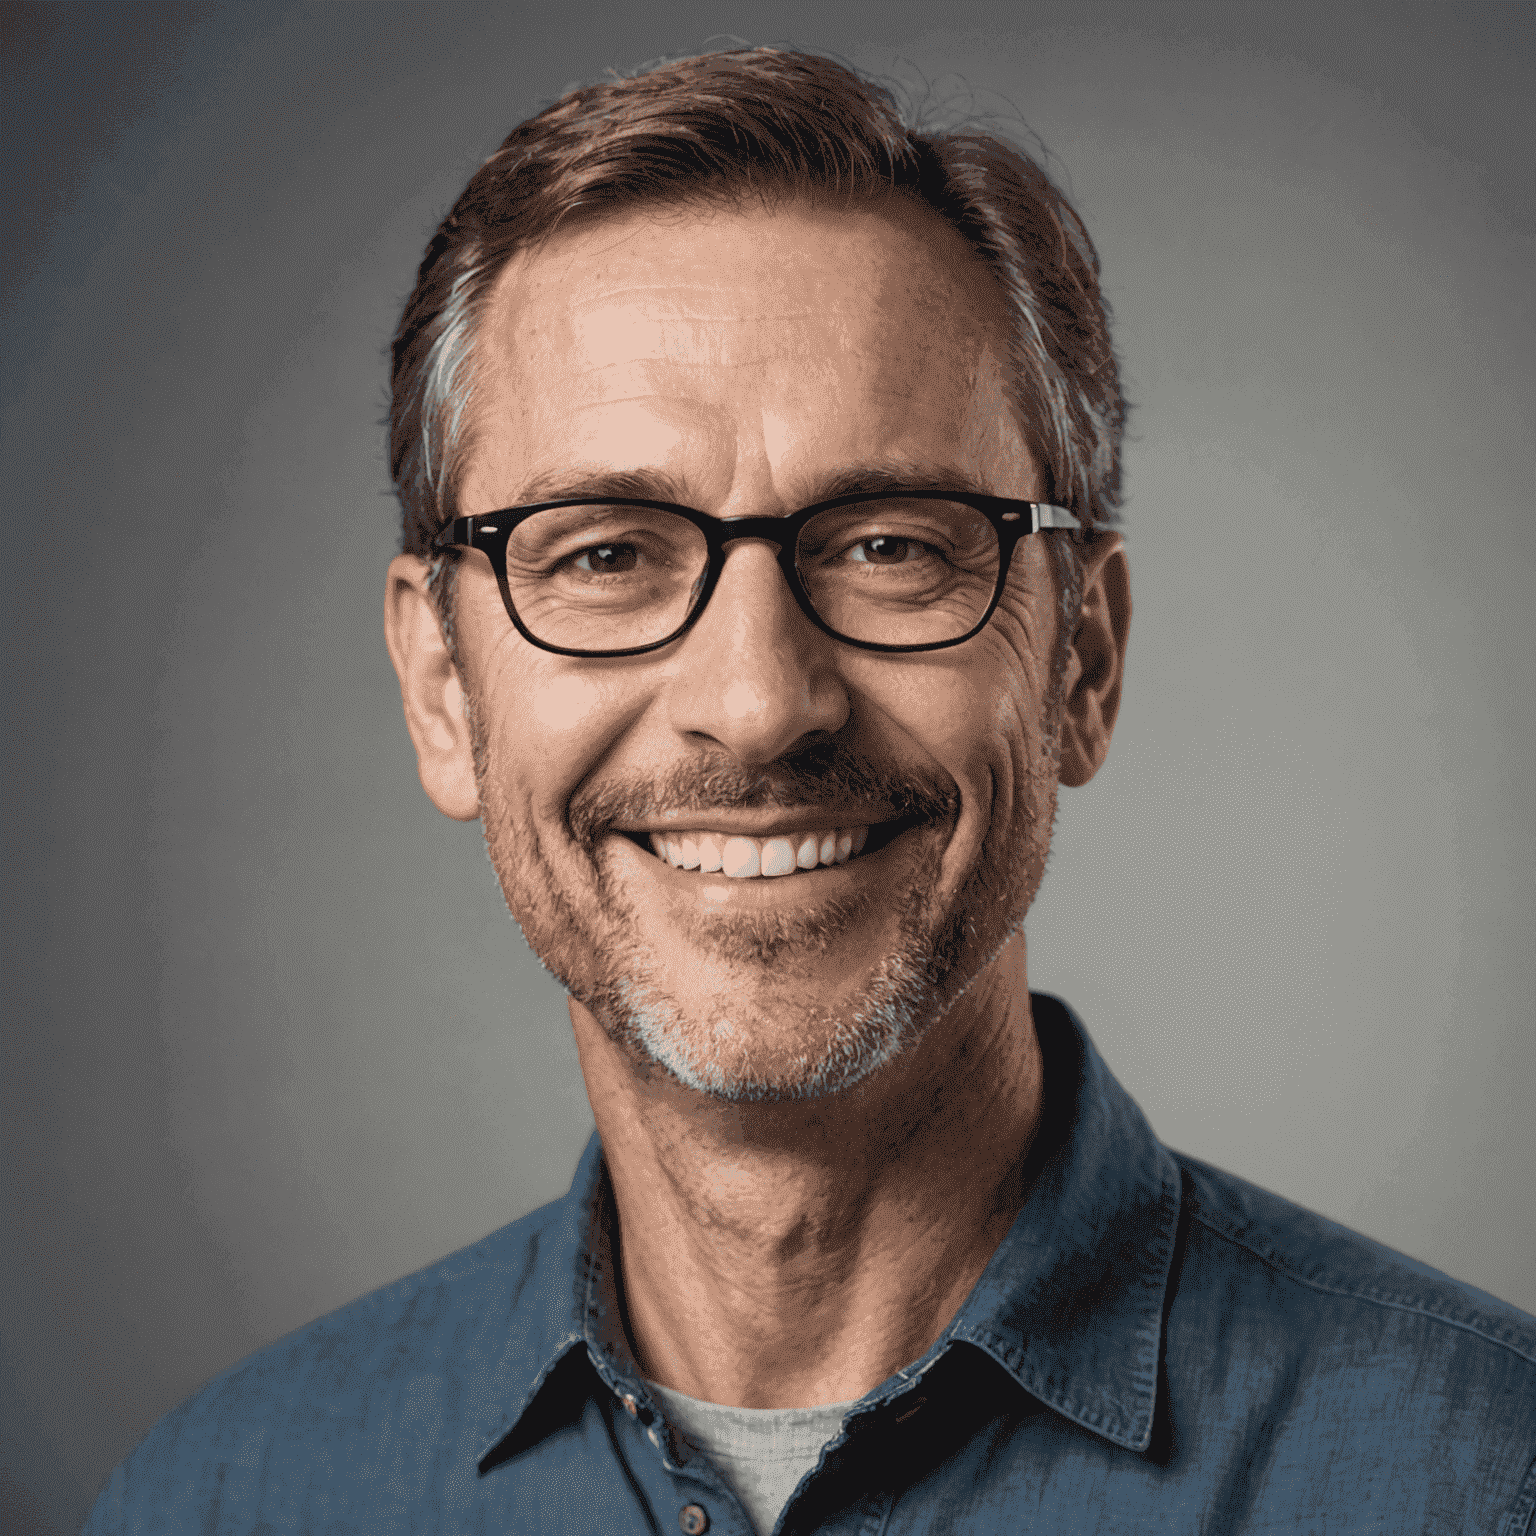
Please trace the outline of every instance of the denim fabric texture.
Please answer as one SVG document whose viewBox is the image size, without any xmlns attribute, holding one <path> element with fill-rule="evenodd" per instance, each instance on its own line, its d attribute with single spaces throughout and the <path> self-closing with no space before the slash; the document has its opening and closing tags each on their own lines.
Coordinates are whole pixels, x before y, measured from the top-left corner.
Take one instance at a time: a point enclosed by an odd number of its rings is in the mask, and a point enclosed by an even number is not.
<svg viewBox="0 0 1536 1536">
<path fill-rule="evenodd" d="M 1249 1184 L 1163 1147 L 1064 1003 L 1037 993 L 1032 1000 L 1046 1065 L 1046 1115 L 1029 1158 L 1033 1184 L 1024 1208 L 958 1314 L 929 1352 L 861 1398 L 784 1509 L 778 1531 L 896 1536 L 900 1533 L 1457 1533 L 1526 1536 L 1536 1507 L 1536 1319 Z M 616 1218 L 599 1142 L 593 1137 L 567 1196 L 447 1259 L 328 1315 L 223 1373 L 165 1418 L 109 1479 L 86 1526 L 87 1533 L 653 1533 L 698 1530 L 700 1510 L 713 1536 L 750 1536 L 746 1516 L 710 1463 L 673 1436 L 627 1347 L 615 1285 Z"/>
</svg>

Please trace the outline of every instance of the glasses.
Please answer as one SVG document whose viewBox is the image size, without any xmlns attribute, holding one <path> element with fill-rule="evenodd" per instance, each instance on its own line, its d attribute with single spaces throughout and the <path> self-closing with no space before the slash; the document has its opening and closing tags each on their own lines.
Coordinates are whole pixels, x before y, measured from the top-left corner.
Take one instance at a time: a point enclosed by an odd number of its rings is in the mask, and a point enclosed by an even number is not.
<svg viewBox="0 0 1536 1536">
<path fill-rule="evenodd" d="M 1049 504 L 946 491 L 859 492 L 812 505 L 788 516 L 723 519 L 669 502 L 619 498 L 558 500 L 454 519 L 433 540 L 434 550 L 478 549 L 489 557 L 507 613 L 519 633 L 534 646 L 562 655 L 611 658 L 642 654 L 667 645 L 685 633 L 703 612 L 721 576 L 730 544 L 753 539 L 777 546 L 779 566 L 802 612 L 825 633 L 849 645 L 878 652 L 923 652 L 961 644 L 983 629 L 998 605 L 1017 541 L 1042 529 L 1078 529 L 1082 524 L 1068 509 Z"/>
</svg>

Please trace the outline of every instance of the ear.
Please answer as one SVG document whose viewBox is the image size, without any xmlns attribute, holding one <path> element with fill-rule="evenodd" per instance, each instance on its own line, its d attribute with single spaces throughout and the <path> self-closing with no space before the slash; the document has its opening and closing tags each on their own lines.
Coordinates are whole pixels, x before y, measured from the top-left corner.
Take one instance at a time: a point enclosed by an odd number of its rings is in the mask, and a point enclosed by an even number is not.
<svg viewBox="0 0 1536 1536">
<path fill-rule="evenodd" d="M 1117 533 L 1101 533 L 1082 549 L 1084 564 L 1084 597 L 1067 664 L 1063 692 L 1060 782 L 1073 788 L 1091 781 L 1107 755 L 1120 702 L 1131 609 L 1128 568 L 1122 537 Z"/>
<path fill-rule="evenodd" d="M 406 723 L 417 753 L 421 783 L 430 799 L 445 815 L 465 822 L 479 817 L 471 737 L 465 710 L 465 694 L 444 639 L 428 587 L 429 567 L 418 556 L 400 555 L 391 562 L 387 573 L 384 623 L 387 648 L 400 683 Z"/>
</svg>

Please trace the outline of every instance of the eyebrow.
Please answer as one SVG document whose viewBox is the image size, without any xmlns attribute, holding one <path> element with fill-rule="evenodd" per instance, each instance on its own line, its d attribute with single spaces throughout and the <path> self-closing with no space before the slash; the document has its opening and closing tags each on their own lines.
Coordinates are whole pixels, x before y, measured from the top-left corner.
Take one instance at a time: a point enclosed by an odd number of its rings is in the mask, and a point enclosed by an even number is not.
<svg viewBox="0 0 1536 1536">
<path fill-rule="evenodd" d="M 515 506 L 571 499 L 632 499 L 662 501 L 690 507 L 691 503 L 683 485 L 664 471 L 647 467 L 627 470 L 552 471 L 537 475 L 521 486 Z M 814 493 L 803 505 L 811 505 L 850 494 L 910 491 L 942 491 L 986 495 L 998 494 L 958 469 L 894 464 L 851 465 L 834 471 L 815 482 Z"/>
</svg>

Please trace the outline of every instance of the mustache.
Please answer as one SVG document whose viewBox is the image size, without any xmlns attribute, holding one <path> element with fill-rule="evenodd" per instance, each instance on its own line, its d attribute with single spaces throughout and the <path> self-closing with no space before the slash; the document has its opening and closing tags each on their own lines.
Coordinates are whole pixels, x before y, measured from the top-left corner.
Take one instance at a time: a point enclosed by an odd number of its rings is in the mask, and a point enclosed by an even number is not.
<svg viewBox="0 0 1536 1536">
<path fill-rule="evenodd" d="M 619 824 L 727 810 L 782 808 L 840 810 L 855 804 L 875 822 L 903 819 L 930 821 L 951 818 L 959 809 L 958 787 L 945 775 L 877 762 L 836 740 L 810 743 L 764 766 L 747 766 L 722 751 L 707 751 L 665 773 L 642 780 L 607 780 L 579 787 L 568 802 L 567 821 L 574 839 L 590 849 L 602 834 Z"/>
</svg>

